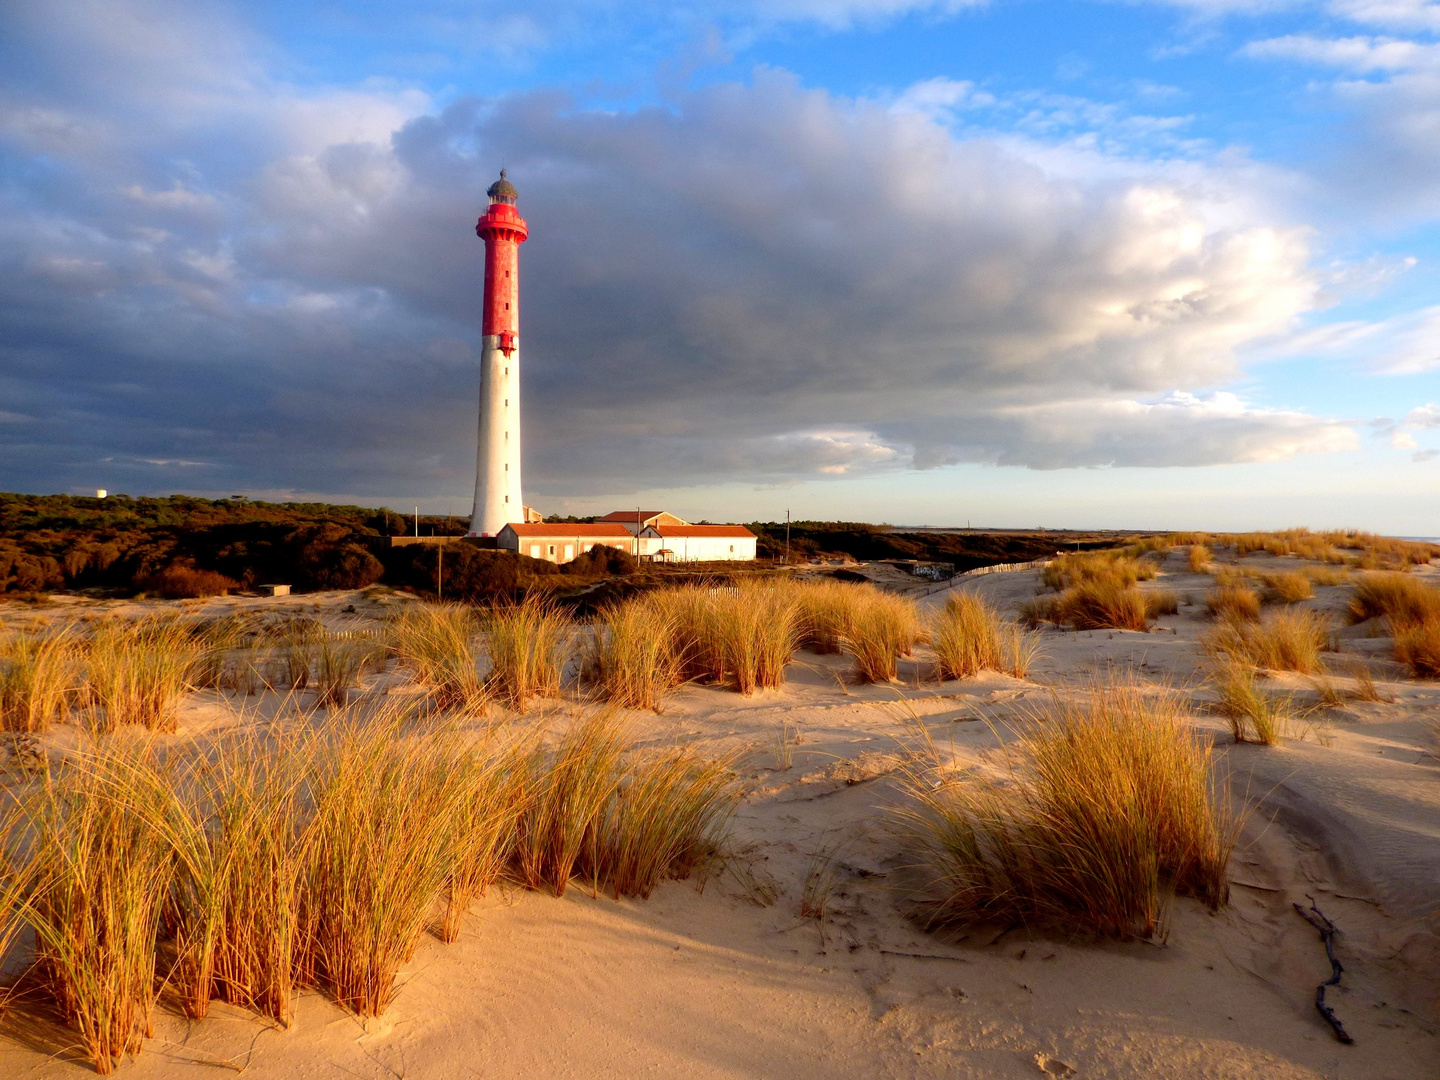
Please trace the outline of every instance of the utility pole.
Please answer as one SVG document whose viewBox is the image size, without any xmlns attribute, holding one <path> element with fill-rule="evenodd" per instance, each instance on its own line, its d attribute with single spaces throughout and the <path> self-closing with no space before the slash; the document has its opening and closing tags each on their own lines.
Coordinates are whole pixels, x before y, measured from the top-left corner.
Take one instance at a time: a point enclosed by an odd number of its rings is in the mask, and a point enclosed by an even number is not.
<svg viewBox="0 0 1440 1080">
<path fill-rule="evenodd" d="M 420 534 L 418 530 L 418 504 L 414 510 L 414 527 L 415 531 L 414 535 L 418 538 Z"/>
<path fill-rule="evenodd" d="M 637 563 L 639 561 L 640 555 L 640 534 L 642 530 L 642 515 L 641 508 L 637 506 L 636 550 L 635 551 Z"/>
<path fill-rule="evenodd" d="M 437 600 L 443 600 L 443 557 L 444 543 L 437 544 Z"/>
<path fill-rule="evenodd" d="M 785 563 L 788 567 L 790 560 L 790 529 L 791 511 L 787 507 L 786 516 L 786 536 L 785 559 Z"/>
</svg>

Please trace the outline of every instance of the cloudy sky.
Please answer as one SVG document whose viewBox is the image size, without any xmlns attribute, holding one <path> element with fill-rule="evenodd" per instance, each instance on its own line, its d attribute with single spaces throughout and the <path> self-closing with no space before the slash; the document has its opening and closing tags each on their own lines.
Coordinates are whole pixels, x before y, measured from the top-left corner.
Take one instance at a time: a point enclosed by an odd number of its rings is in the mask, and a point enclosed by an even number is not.
<svg viewBox="0 0 1440 1080">
<path fill-rule="evenodd" d="M 587 0 L 226 3 L 203 0 L 9 0 L 0 6 L 0 489 L 322 498 L 468 514 L 473 477 L 482 249 L 472 227 L 499 166 L 508 167 L 532 234 L 522 251 L 526 496 L 545 512 L 592 512 L 645 503 L 712 520 L 799 517 L 943 524 L 1152 527 L 1358 526 L 1407 535 L 1440 535 L 1440 2 L 1421 0 Z"/>
</svg>

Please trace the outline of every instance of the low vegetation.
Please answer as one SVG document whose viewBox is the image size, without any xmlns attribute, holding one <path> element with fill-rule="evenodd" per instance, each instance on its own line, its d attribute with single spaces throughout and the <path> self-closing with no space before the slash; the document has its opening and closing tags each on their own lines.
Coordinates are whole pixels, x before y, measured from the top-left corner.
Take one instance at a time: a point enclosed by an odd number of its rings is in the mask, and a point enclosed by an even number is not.
<svg viewBox="0 0 1440 1080">
<path fill-rule="evenodd" d="M 553 743 L 540 728 L 510 733 L 466 727 L 459 714 L 420 716 L 393 703 L 377 710 L 336 709 L 321 726 L 300 734 L 251 735 L 205 747 L 180 743 L 160 756 L 152 742 L 111 736 L 20 794 L 19 811 L 4 821 L 4 853 L 14 871 L 0 880 L 4 934 L 31 933 L 41 992 L 51 994 L 99 1072 L 106 1073 L 147 1038 L 159 985 L 158 957 L 185 1013 L 199 1019 L 219 997 L 288 1023 L 294 986 L 315 986 L 361 1016 L 382 1012 L 394 997 L 399 969 L 413 955 L 438 905 L 444 904 L 443 938 L 454 939 L 470 901 L 501 876 L 559 893 L 573 877 L 614 896 L 647 896 L 661 880 L 687 875 L 719 851 L 740 795 L 730 761 L 687 747 L 637 749 L 610 713 L 580 715 Z"/>
<path fill-rule="evenodd" d="M 1262 622 L 1254 623 L 1235 621 L 1224 622 L 1203 639 L 1202 646 L 1211 656 L 1261 669 L 1294 671 L 1307 675 L 1321 670 L 1321 653 L 1328 648 L 1330 625 L 1324 614 L 1300 610 L 1281 610 L 1266 616 Z"/>
<path fill-rule="evenodd" d="M 1050 622 L 1076 630 L 1113 629 L 1144 631 L 1149 628 L 1146 601 L 1139 588 L 1116 581 L 1084 581 L 1066 589 L 1057 596 L 1037 597 L 1021 606 L 1021 619 L 1030 626 Z"/>
<path fill-rule="evenodd" d="M 570 623 L 567 617 L 550 602 L 536 593 L 518 604 L 502 603 L 493 609 L 486 623 L 487 649 L 490 663 L 487 679 L 487 691 L 517 711 L 525 711 L 533 697 L 554 697 L 559 692 L 562 670 L 568 658 Z"/>
<path fill-rule="evenodd" d="M 1238 621 L 1257 621 L 1261 616 L 1261 597 L 1254 589 L 1238 585 L 1220 585 L 1209 593 L 1206 598 L 1206 608 L 1210 615 L 1216 619 Z"/>
<path fill-rule="evenodd" d="M 1185 724 L 1175 697 L 1114 686 L 1099 688 L 1083 703 L 1053 705 L 1033 729 L 1010 746 L 999 774 L 946 770 L 936 754 L 912 769 L 906 783 L 908 801 L 897 811 L 898 821 L 930 875 L 939 921 L 1029 923 L 1055 922 L 1111 936 L 1151 938 L 1162 932 L 1167 899 L 1173 893 L 1195 896 L 1217 909 L 1228 899 L 1226 868 L 1237 830 L 1213 776 L 1210 746 Z"/>
<path fill-rule="evenodd" d="M 1288 734 L 1295 718 L 1293 699 L 1289 695 L 1270 694 L 1260 687 L 1253 667 L 1241 660 L 1224 657 L 1215 666 L 1211 681 L 1219 696 L 1218 710 L 1227 718 L 1234 741 L 1238 743 L 1253 742 L 1272 746 Z"/>
<path fill-rule="evenodd" d="M 472 609 L 456 604 L 413 604 L 391 626 L 392 640 L 400 661 L 418 683 L 427 689 L 436 707 L 446 710 L 465 710 L 476 712 L 483 710 L 486 698 L 485 685 L 479 673 L 479 657 L 476 643 L 478 629 Z"/>
<path fill-rule="evenodd" d="M 970 593 L 956 592 L 949 597 L 930 630 L 930 640 L 936 656 L 936 675 L 941 681 L 971 677 L 985 670 L 1001 671 L 1023 679 L 1027 675 L 1039 647 L 1038 637 L 1005 620 L 981 598 Z"/>
</svg>

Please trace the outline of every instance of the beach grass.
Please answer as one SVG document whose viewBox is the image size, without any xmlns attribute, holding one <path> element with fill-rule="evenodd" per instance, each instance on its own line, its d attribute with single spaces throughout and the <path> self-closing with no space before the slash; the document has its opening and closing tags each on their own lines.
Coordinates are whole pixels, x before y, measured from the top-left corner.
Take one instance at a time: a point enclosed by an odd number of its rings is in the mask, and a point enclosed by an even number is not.
<svg viewBox="0 0 1440 1080">
<path fill-rule="evenodd" d="M 1216 909 L 1229 897 L 1226 868 L 1237 830 L 1214 778 L 1210 745 L 1187 726 L 1174 695 L 1112 686 L 1098 688 L 1082 702 L 1056 702 L 1007 751 L 999 773 L 948 770 L 939 761 L 913 767 L 904 785 L 908 799 L 896 813 L 898 824 L 916 852 L 937 898 L 934 917 L 939 921 L 1014 923 L 1055 922 L 1110 936 L 1150 938 L 1161 934 L 1169 894 L 1194 895 Z"/>
</svg>

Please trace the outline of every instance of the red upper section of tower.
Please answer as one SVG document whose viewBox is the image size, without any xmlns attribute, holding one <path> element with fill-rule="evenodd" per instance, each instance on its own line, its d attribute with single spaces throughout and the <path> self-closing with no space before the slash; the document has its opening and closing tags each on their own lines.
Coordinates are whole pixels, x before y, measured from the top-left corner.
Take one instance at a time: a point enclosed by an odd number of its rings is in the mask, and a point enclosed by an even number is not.
<svg viewBox="0 0 1440 1080">
<path fill-rule="evenodd" d="M 500 180 L 489 188 L 490 205 L 477 222 L 476 232 L 486 243 L 483 334 L 499 336 L 501 348 L 508 352 L 513 350 L 518 332 L 518 246 L 528 238 L 528 226 L 515 207 L 516 193 L 502 169 Z"/>
</svg>

